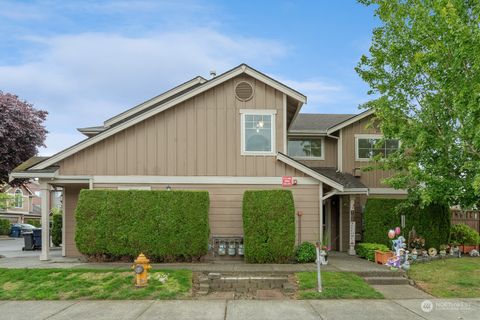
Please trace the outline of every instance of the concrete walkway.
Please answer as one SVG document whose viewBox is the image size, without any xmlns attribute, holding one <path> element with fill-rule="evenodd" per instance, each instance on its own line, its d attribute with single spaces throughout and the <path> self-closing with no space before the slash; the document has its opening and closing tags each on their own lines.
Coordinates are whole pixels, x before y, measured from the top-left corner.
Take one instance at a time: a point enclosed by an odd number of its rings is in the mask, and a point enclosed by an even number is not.
<svg viewBox="0 0 480 320">
<path fill-rule="evenodd" d="M 239 319 L 260 320 L 267 320 L 300 319 L 304 320 L 335 319 L 363 319 L 367 320 L 386 319 L 473 319 L 477 320 L 480 313 L 480 299 L 466 299 L 456 300 L 434 299 L 427 300 L 419 299 L 407 300 L 323 300 L 301 301 L 261 301 L 243 300 L 191 301 L 187 300 L 163 301 L 29 301 L 22 302 L 18 301 L 7 302 L 0 300 L 0 314 L 2 320 L 15 320 L 19 319 L 40 320 L 47 319 L 51 320 L 112 319 L 137 319 L 141 320 L 184 319 L 235 320 Z"/>
<path fill-rule="evenodd" d="M 131 263 L 87 263 L 79 259 L 62 257 L 60 248 L 51 250 L 51 257 L 50 261 L 39 261 L 40 251 L 22 251 L 23 243 L 23 239 L 0 239 L 0 254 L 5 257 L 0 259 L 0 268 L 110 268 L 130 268 Z M 212 263 L 169 263 L 153 264 L 154 269 L 189 269 L 196 272 L 289 272 L 316 271 L 316 264 L 249 264 L 242 262 L 216 262 Z M 329 264 L 321 269 L 325 271 L 340 271 L 365 272 L 382 272 L 389 271 L 387 267 L 372 263 L 354 256 L 350 256 L 344 253 L 334 252 L 329 253 Z"/>
</svg>

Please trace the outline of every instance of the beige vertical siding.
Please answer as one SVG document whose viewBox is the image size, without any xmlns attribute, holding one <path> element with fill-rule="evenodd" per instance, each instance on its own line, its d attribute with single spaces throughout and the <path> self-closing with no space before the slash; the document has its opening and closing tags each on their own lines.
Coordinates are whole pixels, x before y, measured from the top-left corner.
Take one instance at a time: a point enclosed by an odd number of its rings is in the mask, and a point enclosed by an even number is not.
<svg viewBox="0 0 480 320">
<path fill-rule="evenodd" d="M 380 134 L 381 132 L 375 128 L 367 128 L 367 125 L 371 122 L 371 117 L 367 117 L 347 127 L 343 128 L 343 172 L 352 173 L 355 168 L 360 168 L 368 166 L 370 163 L 363 161 L 355 161 L 355 134 Z M 371 171 L 361 171 L 361 182 L 370 188 L 386 188 L 389 187 L 381 182 L 382 180 L 391 176 L 392 172 L 380 170 L 375 170 Z"/>
<path fill-rule="evenodd" d="M 66 185 L 64 188 L 65 215 L 64 225 L 65 227 L 65 244 L 64 242 L 66 256 L 71 257 L 81 256 L 76 247 L 75 242 L 75 230 L 76 226 L 75 217 L 75 210 L 78 200 L 79 193 L 82 188 L 88 188 L 87 184 L 84 186 L 78 185 Z"/>
<path fill-rule="evenodd" d="M 247 190 L 279 189 L 279 186 L 267 185 L 193 185 L 179 184 L 177 185 L 169 185 L 175 190 L 205 190 L 209 192 L 210 198 L 210 207 L 209 214 L 211 235 L 224 236 L 243 235 L 242 210 L 243 193 Z M 302 220 L 301 240 L 314 242 L 318 240 L 319 222 L 319 196 L 318 185 L 298 185 L 291 188 L 294 196 L 295 206 L 296 212 L 303 211 Z M 94 189 L 117 189 L 119 185 L 107 184 L 95 184 Z M 161 184 L 151 185 L 152 190 L 165 190 L 167 185 Z M 298 225 L 297 223 L 296 234 L 298 240 Z M 129 184 L 122 184 L 123 187 Z M 296 220 L 298 224 L 298 216 Z"/>
<path fill-rule="evenodd" d="M 241 148 L 240 109 L 276 109 L 276 151 L 283 151 L 284 136 L 283 127 L 283 93 L 253 78 L 241 76 L 217 86 L 182 103 L 118 133 L 59 162 L 61 175 L 146 175 L 169 176 L 277 176 L 288 175 L 303 176 L 303 174 L 276 160 L 275 156 L 241 156 Z M 236 100 L 234 92 L 235 83 L 242 80 L 248 80 L 254 87 L 254 97 L 246 102 Z"/>
<path fill-rule="evenodd" d="M 337 145 L 337 140 L 329 137 L 325 137 L 324 144 L 324 160 L 299 160 L 303 163 L 310 167 L 331 167 L 338 168 L 337 156 L 338 158 Z"/>
</svg>

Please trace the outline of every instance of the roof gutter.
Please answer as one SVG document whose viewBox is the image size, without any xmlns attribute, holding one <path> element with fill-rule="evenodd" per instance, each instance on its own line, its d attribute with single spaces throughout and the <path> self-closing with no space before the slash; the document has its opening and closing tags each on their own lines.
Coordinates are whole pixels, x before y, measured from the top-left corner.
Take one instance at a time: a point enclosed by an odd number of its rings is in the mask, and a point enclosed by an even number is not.
<svg viewBox="0 0 480 320">
<path fill-rule="evenodd" d="M 42 178 L 53 179 L 58 176 L 58 170 L 54 172 L 30 172 L 26 171 L 18 172 L 13 172 L 9 174 L 9 182 L 13 181 L 13 180 L 18 178 L 22 179 L 26 178 L 29 179 L 38 178 Z"/>
</svg>

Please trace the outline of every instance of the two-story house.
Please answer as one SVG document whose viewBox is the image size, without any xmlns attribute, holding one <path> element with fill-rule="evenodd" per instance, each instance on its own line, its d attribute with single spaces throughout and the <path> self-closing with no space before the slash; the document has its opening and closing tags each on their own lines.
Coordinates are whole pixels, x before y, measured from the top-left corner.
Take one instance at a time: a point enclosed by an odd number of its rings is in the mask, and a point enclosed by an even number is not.
<svg viewBox="0 0 480 320">
<path fill-rule="evenodd" d="M 78 129 L 89 138 L 50 157 L 35 157 L 11 173 L 11 177 L 38 178 L 42 186 L 42 197 L 45 209 L 53 186 L 64 187 L 64 256 L 79 256 L 75 243 L 75 208 L 80 190 L 84 188 L 94 189 L 207 190 L 210 195 L 210 226 L 212 238 L 223 236 L 242 236 L 242 198 L 245 190 L 287 188 L 293 192 L 297 216 L 297 241 L 318 241 L 325 233 L 330 234 L 334 250 L 348 251 L 350 244 L 359 239 L 361 227 L 361 213 L 366 197 L 381 196 L 400 196 L 402 192 L 385 187 L 380 180 L 389 174 L 379 171 L 363 172 L 359 169 L 368 163 L 371 155 L 380 152 L 387 154 L 398 146 L 398 141 L 389 141 L 379 150 L 374 142 L 380 135 L 376 129 L 366 127 L 372 116 L 371 111 L 353 115 L 300 114 L 300 110 L 307 100 L 304 95 L 244 64 L 208 80 L 197 77 L 105 121 L 103 125 Z M 41 259 L 48 259 L 48 246 L 43 246 Z M 44 210 L 41 218 L 46 219 L 48 212 Z M 43 230 L 45 239 L 49 230 Z"/>
<path fill-rule="evenodd" d="M 12 223 L 22 223 L 34 220 L 40 220 L 41 208 L 40 210 L 41 201 L 40 197 L 39 184 L 34 181 L 30 182 L 31 183 L 16 187 L 7 186 L 1 191 L 9 196 L 2 205 L 0 209 L 0 218 L 7 219 Z"/>
</svg>

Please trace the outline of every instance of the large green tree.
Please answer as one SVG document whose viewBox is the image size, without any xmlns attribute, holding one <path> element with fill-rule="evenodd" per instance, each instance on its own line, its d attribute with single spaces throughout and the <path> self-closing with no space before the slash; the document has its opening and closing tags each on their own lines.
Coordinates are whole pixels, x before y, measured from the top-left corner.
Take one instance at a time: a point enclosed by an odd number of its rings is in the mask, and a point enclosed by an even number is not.
<svg viewBox="0 0 480 320">
<path fill-rule="evenodd" d="M 407 188 L 411 197 L 417 197 L 425 203 L 437 202 L 467 206 L 479 204 L 480 194 L 480 0 L 359 0 L 363 4 L 375 7 L 375 14 L 381 21 L 380 26 L 374 29 L 372 43 L 368 55 L 363 55 L 356 69 L 362 79 L 368 83 L 373 99 L 363 107 L 375 110 L 385 137 L 400 138 L 401 144 L 400 151 L 377 164 L 385 169 L 397 169 L 397 173 L 386 182 L 396 188 Z"/>
</svg>

